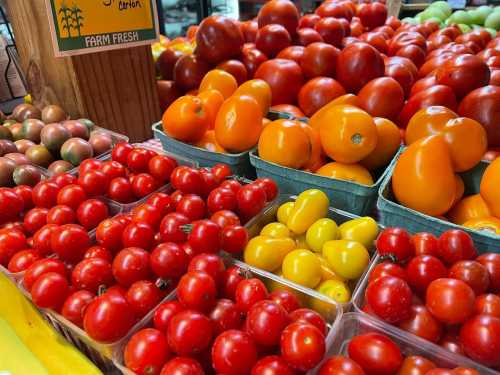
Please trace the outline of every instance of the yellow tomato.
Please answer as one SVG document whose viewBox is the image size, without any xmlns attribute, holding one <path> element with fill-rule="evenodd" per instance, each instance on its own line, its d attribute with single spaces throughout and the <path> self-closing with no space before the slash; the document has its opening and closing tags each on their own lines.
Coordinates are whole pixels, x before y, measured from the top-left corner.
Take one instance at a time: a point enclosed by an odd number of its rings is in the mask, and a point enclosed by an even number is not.
<svg viewBox="0 0 500 375">
<path fill-rule="evenodd" d="M 348 221 L 340 225 L 339 229 L 340 231 L 340 238 L 346 240 L 350 240 L 359 242 L 367 249 L 371 249 L 376 238 L 378 234 L 379 230 L 377 223 L 373 218 L 367 216 L 351 220 Z"/>
<path fill-rule="evenodd" d="M 482 218 L 472 219 L 464 223 L 463 226 L 476 230 L 481 231 L 489 232 L 495 234 L 500 235 L 500 219 L 495 217 L 489 216 L 491 217 L 486 217 Z"/>
<path fill-rule="evenodd" d="M 306 233 L 306 240 L 308 245 L 310 249 L 318 253 L 322 251 L 323 245 L 325 242 L 339 238 L 339 230 L 337 225 L 334 220 L 328 218 L 324 218 L 318 220 L 312 224 L 309 228 Z"/>
<path fill-rule="evenodd" d="M 332 279 L 333 280 L 327 280 L 323 282 L 318 286 L 316 290 L 320 293 L 334 300 L 339 303 L 346 303 L 350 301 L 351 297 L 351 292 L 346 284 L 340 280 L 336 280 Z"/>
<path fill-rule="evenodd" d="M 296 243 L 296 248 L 300 248 L 304 249 L 311 250 L 306 240 L 306 235 L 304 234 L 299 234 L 301 235 L 296 235 L 293 237 Z"/>
<path fill-rule="evenodd" d="M 294 202 L 286 202 L 279 207 L 277 213 L 277 218 L 278 222 L 279 222 L 286 225 L 289 217 L 294 207 Z"/>
<path fill-rule="evenodd" d="M 358 279 L 362 274 L 368 265 L 369 261 L 369 254 L 365 247 L 359 242 L 348 240 L 336 240 L 332 241 L 329 241 L 323 245 L 323 255 L 326 259 L 335 273 L 344 278 L 351 280 Z"/>
<path fill-rule="evenodd" d="M 320 262 L 313 252 L 305 249 L 297 249 L 288 253 L 284 258 L 282 266 L 283 277 L 300 285 L 311 288 L 315 288 L 321 280 L 321 269 Z"/>
<path fill-rule="evenodd" d="M 260 234 L 264 236 L 268 236 L 274 238 L 285 238 L 290 237 L 290 232 L 286 225 L 278 222 L 273 222 L 268 224 L 262 228 Z"/>
<path fill-rule="evenodd" d="M 258 236 L 251 239 L 248 243 L 243 254 L 245 263 L 270 272 L 277 270 L 281 265 L 284 258 L 287 254 L 295 248 L 295 242 L 289 238 L 275 238 L 264 236 Z"/>
<path fill-rule="evenodd" d="M 316 174 L 335 179 L 350 181 L 355 182 L 359 184 L 371 186 L 374 182 L 370 172 L 366 168 L 359 164 L 346 164 L 338 162 L 331 162 L 326 164 L 321 167 L 315 172 Z"/>
<path fill-rule="evenodd" d="M 310 189 L 301 193 L 297 198 L 287 221 L 288 228 L 293 232 L 297 234 L 305 233 L 310 226 L 317 220 L 325 217 L 328 211 L 329 200 L 325 193 L 317 189 Z"/>
<path fill-rule="evenodd" d="M 328 262 L 320 253 L 315 253 L 315 254 L 318 258 L 320 262 L 321 270 L 321 281 L 324 281 L 332 279 L 343 281 L 345 281 L 345 279 L 339 276 L 333 271 Z"/>
</svg>

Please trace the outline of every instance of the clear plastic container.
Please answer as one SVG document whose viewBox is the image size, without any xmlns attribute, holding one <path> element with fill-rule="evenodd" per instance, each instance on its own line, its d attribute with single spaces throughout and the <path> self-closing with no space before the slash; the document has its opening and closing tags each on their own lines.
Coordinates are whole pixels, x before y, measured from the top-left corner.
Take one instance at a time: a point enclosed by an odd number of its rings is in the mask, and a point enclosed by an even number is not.
<svg viewBox="0 0 500 375">
<path fill-rule="evenodd" d="M 271 278 L 265 273 L 257 269 L 254 269 L 236 259 L 225 258 L 226 266 L 230 266 L 234 265 L 239 267 L 246 272 L 246 278 L 256 277 L 262 280 L 271 291 L 270 284 L 276 288 L 271 290 L 282 289 L 291 290 L 296 294 L 300 301 L 307 301 L 313 299 L 320 301 L 324 306 L 323 315 L 327 323 L 328 329 L 326 340 L 327 348 L 331 345 L 329 341 L 333 339 L 335 331 L 340 320 L 342 313 L 337 304 L 323 296 L 317 296 L 302 288 L 296 288 L 296 286 L 286 280 L 278 278 Z M 115 347 L 113 355 L 113 361 L 116 367 L 126 375 L 133 375 L 134 373 L 125 367 L 123 356 L 123 352 L 125 347 L 132 335 L 142 328 L 151 327 L 155 310 L 152 310 L 142 322 L 134 327 L 125 338 L 120 341 Z M 176 298 L 175 291 L 165 300 L 173 300 Z"/>
<path fill-rule="evenodd" d="M 436 345 L 417 337 L 408 334 L 388 324 L 361 313 L 346 313 L 341 319 L 332 335 L 325 360 L 335 355 L 347 355 L 347 345 L 352 338 L 357 335 L 370 332 L 374 332 L 387 335 L 390 338 L 399 346 L 404 356 L 419 355 L 424 357 L 434 362 L 437 366 L 446 368 L 465 367 L 474 368 L 482 375 L 497 375 L 500 373 L 485 367 L 467 358 L 448 351 Z"/>
<path fill-rule="evenodd" d="M 276 214 L 280 205 L 286 202 L 295 201 L 296 196 L 286 195 L 280 195 L 270 206 L 263 210 L 260 214 L 249 221 L 245 226 L 247 228 L 250 239 L 258 235 L 264 226 L 276 220 Z M 269 272 L 247 265 L 251 269 L 259 272 L 269 278 L 279 281 L 283 281 L 291 285 L 296 289 L 306 292 L 318 298 L 326 298 L 327 300 L 334 301 L 314 290 L 303 286 L 302 286 Z M 368 270 L 372 267 L 373 257 L 362 275 L 357 281 L 352 281 L 348 284 L 351 290 L 351 301 L 346 303 L 339 303 L 345 313 L 350 310 L 352 301 L 360 286 L 362 281 L 366 277 Z M 359 216 L 337 209 L 329 207 L 328 217 L 332 219 L 338 224 L 340 224 L 353 219 L 359 218 Z M 374 246 L 372 249 L 368 249 L 374 257 Z"/>
</svg>

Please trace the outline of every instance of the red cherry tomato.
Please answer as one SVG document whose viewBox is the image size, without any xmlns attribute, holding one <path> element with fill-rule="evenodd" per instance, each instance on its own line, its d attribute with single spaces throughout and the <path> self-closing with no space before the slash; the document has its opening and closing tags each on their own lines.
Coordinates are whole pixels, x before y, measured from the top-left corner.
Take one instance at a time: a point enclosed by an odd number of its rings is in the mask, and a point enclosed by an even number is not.
<svg viewBox="0 0 500 375">
<path fill-rule="evenodd" d="M 413 258 L 408 264 L 406 268 L 407 280 L 410 286 L 419 293 L 424 293 L 431 282 L 442 277 L 446 277 L 447 273 L 447 270 L 443 263 L 437 258 L 431 255 L 421 255 Z"/>
<path fill-rule="evenodd" d="M 279 344 L 281 335 L 283 331 L 289 322 L 289 318 L 287 312 L 278 304 L 272 301 L 263 300 L 257 303 L 251 307 L 247 314 L 246 325 L 246 332 L 250 334 L 254 341 L 259 345 L 267 347 L 271 347 Z"/>
<path fill-rule="evenodd" d="M 190 271 L 183 276 L 182 276 L 177 287 L 177 298 L 186 308 L 206 312 L 210 310 L 214 306 L 217 293 L 216 283 L 213 278 L 204 272 L 198 271 Z"/>
<path fill-rule="evenodd" d="M 212 364 L 217 373 L 222 373 L 245 374 L 249 373 L 256 362 L 258 358 L 257 349 L 249 334 L 238 330 L 228 330 L 219 335 L 214 342 L 212 349 Z"/>
<path fill-rule="evenodd" d="M 141 173 L 148 172 L 149 168 L 149 161 L 157 154 L 149 150 L 143 148 L 137 147 L 132 150 L 128 153 L 127 160 L 127 166 L 131 172 L 136 173 Z"/>
<path fill-rule="evenodd" d="M 123 355 L 125 366 L 136 374 L 143 375 L 159 375 L 165 362 L 170 359 L 171 355 L 165 334 L 158 330 L 151 328 L 145 328 L 135 333 L 126 344 Z"/>
<path fill-rule="evenodd" d="M 66 224 L 57 228 L 52 232 L 50 242 L 52 251 L 58 255 L 60 259 L 72 263 L 76 263 L 82 259 L 85 252 L 90 246 L 90 239 L 87 231 L 81 226 L 74 224 Z"/>
<path fill-rule="evenodd" d="M 500 293 L 500 254 L 496 253 L 487 253 L 479 256 L 476 260 L 484 266 L 487 270 L 489 275 L 490 283 L 490 288 L 491 292 L 496 293 Z"/>
<path fill-rule="evenodd" d="M 84 259 L 98 258 L 102 259 L 111 263 L 113 258 L 112 257 L 111 253 L 105 247 L 101 246 L 92 246 L 85 252 Z"/>
<path fill-rule="evenodd" d="M 221 210 L 226 210 L 233 211 L 237 208 L 237 203 L 236 194 L 232 190 L 221 188 L 220 187 L 211 191 L 208 196 L 207 203 L 208 210 L 210 214 L 214 213 Z"/>
<path fill-rule="evenodd" d="M 429 360 L 423 357 L 419 356 L 409 356 L 405 358 L 399 371 L 400 375 L 425 375 L 429 373 L 427 372 L 436 368 L 435 364 Z"/>
<path fill-rule="evenodd" d="M 212 190 L 214 190 L 219 184 L 214 174 L 209 171 L 205 169 L 200 169 L 200 171 L 203 182 L 202 196 L 206 199 Z"/>
<path fill-rule="evenodd" d="M 168 182 L 173 171 L 177 167 L 177 163 L 174 159 L 169 157 L 165 155 L 157 155 L 150 159 L 148 166 L 149 172 L 155 179 L 164 183 Z"/>
<path fill-rule="evenodd" d="M 136 175 L 132 178 L 132 190 L 135 196 L 141 198 L 146 196 L 154 192 L 158 187 L 158 182 L 149 174 L 145 173 L 141 173 Z"/>
<path fill-rule="evenodd" d="M 62 316 L 71 322 L 79 327 L 82 327 L 84 314 L 87 307 L 93 300 L 96 296 L 94 294 L 88 291 L 84 290 L 80 290 L 73 293 L 68 296 L 65 301 L 62 307 L 61 312 Z"/>
<path fill-rule="evenodd" d="M 22 197 L 14 192 L 12 189 L 4 188 L 0 188 L 0 206 L 2 207 L 2 211 L 0 213 L 0 223 L 5 221 L 15 220 L 17 216 L 21 213 L 24 207 L 24 202 Z M 42 183 L 38 183 L 35 187 L 36 188 Z M 52 206 L 48 205 L 45 207 L 49 208 Z M 35 199 L 33 192 L 33 200 Z M 41 186 L 37 189 L 40 190 Z M 45 188 L 44 188 L 46 190 L 50 190 Z M 39 196 L 36 197 L 39 198 Z"/>
<path fill-rule="evenodd" d="M 41 256 L 47 255 L 52 252 L 51 243 L 51 237 L 53 232 L 59 227 L 53 224 L 46 224 L 36 232 L 33 237 L 33 248 L 39 252 Z"/>
<path fill-rule="evenodd" d="M 398 265 L 394 263 L 390 262 L 383 262 L 376 265 L 373 269 L 369 276 L 369 284 L 375 280 L 380 277 L 385 276 L 391 276 L 398 277 L 408 282 L 407 275 L 405 269 Z"/>
<path fill-rule="evenodd" d="M 288 313 L 290 313 L 300 308 L 300 303 L 296 295 L 290 291 L 286 290 L 277 290 L 269 294 L 269 300 L 273 301 L 279 305 Z"/>
<path fill-rule="evenodd" d="M 218 255 L 214 254 L 208 254 L 204 253 L 194 256 L 189 263 L 188 267 L 188 271 L 199 271 L 207 273 L 215 282 L 217 286 L 222 285 L 225 271 L 225 266 L 223 260 Z"/>
<path fill-rule="evenodd" d="M 79 222 L 82 226 L 88 230 L 91 230 L 95 228 L 104 220 L 109 217 L 109 210 L 107 205 L 103 201 L 96 199 L 88 199 L 80 204 L 77 211 L 77 217 Z"/>
<path fill-rule="evenodd" d="M 23 284 L 26 290 L 30 291 L 35 281 L 42 275 L 46 273 L 53 272 L 60 273 L 65 278 L 67 273 L 65 264 L 59 260 L 51 258 L 41 259 L 36 261 L 27 269 L 23 279 Z"/>
<path fill-rule="evenodd" d="M 185 310 L 181 303 L 177 301 L 169 301 L 161 304 L 158 307 L 155 311 L 153 318 L 153 323 L 155 328 L 163 332 L 166 332 L 168 327 L 169 323 L 173 316 L 180 312 Z"/>
<path fill-rule="evenodd" d="M 146 203 L 140 205 L 136 207 L 132 210 L 132 222 L 143 222 L 149 225 L 154 228 L 158 228 L 159 225 L 162 218 L 161 209 L 151 204 Z"/>
<path fill-rule="evenodd" d="M 203 178 L 199 170 L 190 167 L 184 166 L 179 166 L 174 169 L 171 176 L 171 183 L 174 188 L 180 191 L 185 194 L 197 194 L 199 195 L 203 193 Z"/>
<path fill-rule="evenodd" d="M 148 198 L 147 203 L 157 208 L 161 212 L 161 216 L 165 216 L 165 215 L 174 211 L 174 207 L 172 199 L 168 194 L 160 192 L 158 192 L 153 194 Z"/>
<path fill-rule="evenodd" d="M 122 248 L 122 235 L 126 226 L 127 225 L 114 218 L 112 219 L 107 219 L 101 222 L 98 226 L 96 230 L 96 242 L 100 245 L 113 252 L 117 251 L 118 249 Z"/>
<path fill-rule="evenodd" d="M 58 311 L 62 306 L 69 292 L 69 285 L 67 279 L 59 273 L 55 272 L 50 272 L 42 274 L 38 277 L 31 288 L 31 296 L 35 305 L 42 308 L 49 308 Z"/>
<path fill-rule="evenodd" d="M 412 296 L 411 289 L 405 281 L 399 278 L 391 276 L 384 276 L 375 280 L 368 285 L 366 292 L 366 300 L 369 307 L 378 317 L 390 323 L 396 323 L 408 317 L 412 301 Z"/>
<path fill-rule="evenodd" d="M 463 231 L 454 229 L 443 232 L 439 238 L 439 244 L 437 256 L 446 263 L 450 265 L 461 260 L 466 260 L 475 258 L 477 254 L 474 244 L 470 235 Z"/>
<path fill-rule="evenodd" d="M 240 281 L 244 280 L 244 271 L 240 268 L 236 266 L 232 266 L 227 268 L 224 274 L 223 279 L 223 290 L 221 294 L 226 298 L 233 300 L 235 300 L 235 295 L 237 287 Z"/>
<path fill-rule="evenodd" d="M 242 186 L 237 180 L 232 179 L 230 180 L 226 180 L 221 183 L 219 187 L 222 188 L 232 190 L 237 195 Z"/>
<path fill-rule="evenodd" d="M 101 165 L 102 165 L 102 161 L 94 159 L 85 159 L 79 166 L 78 170 L 79 174 L 82 174 L 87 172 L 87 171 L 100 169 Z"/>
<path fill-rule="evenodd" d="M 439 244 L 437 237 L 430 233 L 425 232 L 421 232 L 416 234 L 412 237 L 415 250 L 415 255 L 429 255 L 436 256 L 438 252 Z"/>
<path fill-rule="evenodd" d="M 244 186 L 239 190 L 237 194 L 238 208 L 240 215 L 243 219 L 247 220 L 253 217 L 259 213 L 264 207 L 266 203 L 266 194 L 265 190 L 261 187 L 255 184 L 249 184 Z"/>
<path fill-rule="evenodd" d="M 96 295 L 100 287 L 108 287 L 114 284 L 114 280 L 111 265 L 108 261 L 98 258 L 91 258 L 89 259 L 84 259 L 78 263 L 72 271 L 71 278 L 72 285 L 79 290 L 86 290 Z"/>
<path fill-rule="evenodd" d="M 122 165 L 126 165 L 127 163 L 129 153 L 134 149 L 132 145 L 128 143 L 124 142 L 119 142 L 121 143 L 116 144 L 111 153 L 111 157 L 113 161 L 116 161 L 122 164 Z"/>
<path fill-rule="evenodd" d="M 51 208 L 47 213 L 47 223 L 52 224 L 61 225 L 73 223 L 76 221 L 76 215 L 74 211 L 70 207 L 63 205 L 58 205 Z"/>
<path fill-rule="evenodd" d="M 380 255 L 394 257 L 396 262 L 403 262 L 413 256 L 415 252 L 411 236 L 407 231 L 401 228 L 388 228 L 383 230 L 377 239 L 376 244 L 377 250 Z"/>
<path fill-rule="evenodd" d="M 24 185 L 20 185 L 13 188 L 12 191 L 20 197 L 22 198 L 24 204 L 22 209 L 27 210 L 33 208 L 34 204 L 33 205 L 32 194 L 32 189 L 30 186 Z M 14 204 L 18 206 L 19 207 L 19 201 L 15 199 L 13 200 L 18 202 Z M 3 206 L 1 207 L 5 207 L 7 205 Z M 1 202 L 4 203 L 6 202 Z M 19 209 L 18 207 L 17 210 Z"/>
<path fill-rule="evenodd" d="M 68 185 L 77 183 L 77 178 L 71 174 L 67 173 L 61 173 L 51 178 L 51 182 L 53 182 L 61 188 Z"/>
<path fill-rule="evenodd" d="M 205 374 L 202 367 L 199 362 L 194 359 L 186 357 L 175 357 L 165 364 L 162 370 L 160 375 L 203 375 Z"/>
<path fill-rule="evenodd" d="M 356 362 L 349 358 L 344 356 L 338 355 L 330 358 L 325 362 L 323 364 L 319 370 L 318 375 L 365 375 L 365 373 L 361 367 Z"/>
<path fill-rule="evenodd" d="M 118 162 L 113 160 L 109 160 L 104 162 L 103 162 L 99 169 L 102 172 L 107 176 L 109 182 L 115 178 L 120 177 L 126 177 L 127 172 L 125 166 Z"/>
<path fill-rule="evenodd" d="M 204 218 L 206 214 L 206 208 L 204 200 L 200 196 L 193 194 L 185 194 L 180 200 L 176 206 L 176 212 L 184 215 L 190 219 L 190 221 L 200 220 Z"/>
<path fill-rule="evenodd" d="M 147 280 L 140 280 L 132 284 L 129 288 L 126 295 L 126 299 L 135 315 L 139 319 L 143 317 L 147 314 L 161 301 L 163 294 L 161 290 L 152 282 Z"/>
<path fill-rule="evenodd" d="M 63 187 L 59 192 L 57 196 L 57 205 L 65 205 L 70 207 L 75 210 L 76 210 L 81 203 L 87 199 L 86 193 L 80 185 L 72 184 Z"/>
<path fill-rule="evenodd" d="M 132 185 L 128 179 L 124 177 L 117 177 L 110 181 L 107 193 L 110 199 L 114 200 L 121 203 L 127 203 L 131 202 L 135 200 L 134 192 L 132 188 Z"/>
<path fill-rule="evenodd" d="M 214 213 L 210 218 L 210 220 L 214 222 L 222 229 L 223 229 L 227 226 L 234 225 L 241 225 L 239 217 L 234 213 L 234 212 L 226 210 L 222 210 Z"/>
<path fill-rule="evenodd" d="M 465 322 L 473 313 L 475 296 L 473 291 L 464 281 L 447 278 L 442 278 L 433 281 L 427 288 L 426 297 L 426 306 L 431 313 L 439 320 L 444 323 L 451 324 L 456 324 Z"/>
<path fill-rule="evenodd" d="M 232 175 L 232 172 L 229 166 L 225 164 L 220 164 L 220 163 L 215 165 L 211 168 L 211 172 L 213 173 L 217 180 L 219 184 L 223 182 L 226 178 Z"/>
<path fill-rule="evenodd" d="M 289 316 L 292 322 L 299 322 L 308 323 L 314 325 L 325 337 L 327 332 L 327 326 L 325 321 L 323 317 L 317 312 L 307 308 L 302 308 L 292 311 Z"/>
<path fill-rule="evenodd" d="M 300 322 L 294 322 L 286 327 L 281 336 L 281 354 L 285 361 L 294 368 L 301 371 L 307 371 L 312 369 L 320 363 L 325 353 L 325 342 L 324 335 L 312 324 Z"/>
<path fill-rule="evenodd" d="M 124 247 L 138 247 L 147 250 L 151 249 L 154 245 L 155 241 L 154 239 L 155 233 L 153 228 L 149 225 L 143 222 L 132 222 L 125 227 L 122 234 L 122 243 Z"/>
<path fill-rule="evenodd" d="M 282 357 L 276 355 L 272 355 L 261 358 L 254 366 L 252 370 L 252 375 L 272 375 L 276 374 L 285 375 L 294 375 L 295 371 L 290 367 Z"/>
<path fill-rule="evenodd" d="M 30 250 L 22 250 L 13 255 L 8 264 L 8 268 L 9 272 L 14 273 L 25 271 L 29 267 L 36 261 L 40 259 L 40 254 L 35 250 L 28 249 Z"/>
<path fill-rule="evenodd" d="M 29 233 L 33 234 L 45 225 L 47 224 L 47 219 L 48 209 L 44 208 L 35 207 L 27 212 L 24 218 L 23 225 L 25 229 Z"/>
<path fill-rule="evenodd" d="M 214 307 L 208 315 L 211 320 L 212 320 L 214 329 L 214 334 L 218 335 L 225 331 L 232 329 L 238 329 L 241 327 L 244 320 L 244 316 L 238 308 L 234 302 L 228 299 L 219 299 Z"/>
<path fill-rule="evenodd" d="M 279 192 L 279 189 L 275 181 L 269 178 L 259 178 L 255 180 L 254 184 L 255 184 L 260 187 L 265 191 L 266 195 L 266 201 L 270 202 L 276 198 Z"/>
<path fill-rule="evenodd" d="M 500 365 L 500 357 L 498 354 L 500 351 L 500 318 L 486 315 L 478 315 L 466 322 L 462 327 L 460 333 L 460 340 L 463 346 L 464 352 L 472 359 L 484 365 L 491 367 L 496 367 Z"/>
<path fill-rule="evenodd" d="M 149 253 L 140 248 L 133 247 L 122 249 L 115 257 L 112 264 L 112 272 L 117 282 L 123 286 L 128 287 L 137 281 L 149 279 L 151 273 L 150 266 Z"/>
<path fill-rule="evenodd" d="M 161 221 L 159 230 L 162 242 L 168 242 L 181 243 L 186 241 L 188 236 L 182 229 L 183 226 L 189 224 L 190 222 L 189 218 L 182 214 L 176 213 L 169 213 Z"/>
<path fill-rule="evenodd" d="M 204 350 L 209 347 L 213 337 L 213 327 L 211 321 L 207 317 L 200 313 L 193 310 L 185 310 L 173 316 L 168 325 L 167 336 L 169 346 L 177 355 L 184 356 L 191 356 L 200 353 Z"/>
<path fill-rule="evenodd" d="M 171 242 L 169 243 L 163 243 L 159 245 L 151 252 L 150 259 L 152 270 L 156 276 L 166 279 L 177 278 L 183 275 L 187 270 L 189 262 L 189 257 L 179 245 Z"/>
<path fill-rule="evenodd" d="M 267 298 L 268 292 L 265 286 L 261 280 L 255 278 L 251 278 L 240 281 L 236 289 L 235 296 L 235 300 L 239 308 L 244 312 L 248 312 L 253 305 L 258 302 Z"/>
<path fill-rule="evenodd" d="M 80 173 L 78 180 L 78 183 L 83 189 L 88 196 L 93 196 L 104 195 L 108 191 L 109 181 L 106 175 L 102 172 L 98 170 L 90 170 L 84 173 Z"/>
<path fill-rule="evenodd" d="M 60 190 L 60 187 L 54 183 L 46 181 L 41 181 L 34 187 L 32 193 L 33 203 L 38 207 L 50 208 L 56 205 L 57 201 L 57 197 Z"/>
<path fill-rule="evenodd" d="M 220 249 L 220 227 L 216 224 L 210 220 L 200 220 L 193 223 L 187 240 L 196 254 L 205 253 L 217 253 Z"/>
<path fill-rule="evenodd" d="M 221 249 L 226 252 L 233 254 L 242 252 L 245 248 L 248 242 L 248 234 L 247 229 L 239 225 L 230 225 L 222 229 L 220 236 Z"/>
<path fill-rule="evenodd" d="M 475 294 L 477 296 L 485 292 L 488 288 L 490 282 L 488 272 L 486 268 L 480 263 L 476 261 L 459 261 L 452 266 L 449 271 L 448 277 L 464 281 L 466 283 L 471 287 Z"/>
<path fill-rule="evenodd" d="M 176 207 L 179 202 L 182 198 L 184 194 L 184 193 L 179 190 L 175 190 L 170 196 L 171 197 L 174 208 Z"/>
<path fill-rule="evenodd" d="M 441 337 L 442 331 L 442 325 L 428 310 L 425 306 L 419 305 L 412 305 L 410 312 L 410 317 L 400 322 L 398 326 L 402 329 L 432 342 L 437 343 Z"/>
<path fill-rule="evenodd" d="M 484 294 L 479 296 L 475 299 L 474 306 L 474 313 L 478 315 L 482 314 L 487 315 L 496 316 L 494 317 L 500 318 L 500 296 L 493 294 Z M 17 255 L 20 253 L 16 254 Z"/>
</svg>

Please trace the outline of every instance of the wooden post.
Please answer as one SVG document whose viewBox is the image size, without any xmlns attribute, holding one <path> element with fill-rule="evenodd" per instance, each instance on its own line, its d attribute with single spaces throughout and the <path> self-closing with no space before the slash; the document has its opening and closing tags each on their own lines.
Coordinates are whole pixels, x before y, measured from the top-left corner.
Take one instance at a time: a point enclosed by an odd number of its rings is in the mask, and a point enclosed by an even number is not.
<svg viewBox="0 0 500 375">
<path fill-rule="evenodd" d="M 55 58 L 48 25 L 48 18 L 44 0 L 7 0 L 7 5 L 21 61 L 21 65 L 26 76 L 28 87 L 36 105 L 57 104 L 63 107 L 73 118 L 88 117 L 100 126 L 128 135 L 133 142 L 143 140 L 151 136 L 151 124 L 160 119 L 159 101 L 156 89 L 154 65 L 150 46 L 143 46 L 96 53 L 64 58 Z"/>
</svg>

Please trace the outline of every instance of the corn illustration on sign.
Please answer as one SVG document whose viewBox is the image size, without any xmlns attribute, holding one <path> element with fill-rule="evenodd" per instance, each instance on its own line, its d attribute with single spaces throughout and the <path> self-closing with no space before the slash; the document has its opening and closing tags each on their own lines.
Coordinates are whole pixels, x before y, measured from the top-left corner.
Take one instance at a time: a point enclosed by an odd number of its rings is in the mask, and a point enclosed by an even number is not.
<svg viewBox="0 0 500 375">
<path fill-rule="evenodd" d="M 56 56 L 64 56 L 96 52 L 105 50 L 149 44 L 158 39 L 158 22 L 156 4 L 156 0 L 45 0 L 47 8 L 53 43 Z"/>
</svg>

